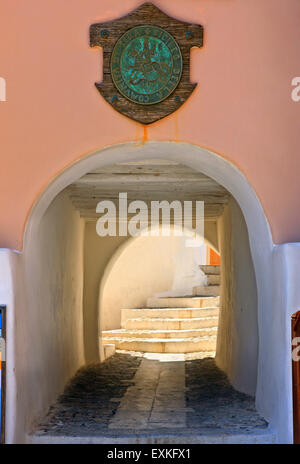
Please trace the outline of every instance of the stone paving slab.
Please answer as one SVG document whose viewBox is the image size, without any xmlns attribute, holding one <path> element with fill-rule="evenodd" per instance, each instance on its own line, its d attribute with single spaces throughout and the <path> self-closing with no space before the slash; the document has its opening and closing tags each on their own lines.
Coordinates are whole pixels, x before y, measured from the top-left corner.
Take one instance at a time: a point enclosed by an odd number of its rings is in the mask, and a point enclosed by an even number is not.
<svg viewBox="0 0 300 464">
<path fill-rule="evenodd" d="M 135 430 L 151 428 L 162 428 L 166 427 L 173 428 L 183 428 L 186 426 L 185 413 L 182 411 L 185 406 L 185 367 L 184 362 L 171 362 L 162 364 L 158 362 L 143 358 L 141 363 L 133 379 L 135 385 L 127 389 L 126 393 L 121 401 L 116 413 L 109 422 L 109 428 L 115 428 L 124 429 L 133 428 L 133 423 Z M 125 410 L 132 414 L 124 414 Z"/>
<path fill-rule="evenodd" d="M 147 428 L 149 420 L 149 410 L 138 411 L 131 409 L 126 411 L 122 410 L 118 410 L 111 421 L 109 422 L 108 427 L 110 429 L 132 429 L 133 431 Z"/>
</svg>

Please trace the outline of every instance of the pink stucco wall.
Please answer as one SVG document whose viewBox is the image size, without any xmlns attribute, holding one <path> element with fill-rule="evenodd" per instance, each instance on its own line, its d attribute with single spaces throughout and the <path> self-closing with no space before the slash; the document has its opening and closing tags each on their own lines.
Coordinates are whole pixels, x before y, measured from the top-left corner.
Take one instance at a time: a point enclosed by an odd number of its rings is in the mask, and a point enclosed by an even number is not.
<svg viewBox="0 0 300 464">
<path fill-rule="evenodd" d="M 300 152 L 300 104 L 291 100 L 291 78 L 300 75 L 299 49 L 300 39 L 300 1 L 295 0 L 154 0 L 155 4 L 169 14 L 189 22 L 199 22 L 205 27 L 205 44 L 203 48 L 192 50 L 191 80 L 200 83 L 192 97 L 178 112 L 147 128 L 148 140 L 178 140 L 200 145 L 218 153 L 232 162 L 245 174 L 261 201 L 271 227 L 274 242 L 300 241 Z M 32 206 L 48 183 L 64 168 L 85 155 L 107 145 L 143 139 L 144 127 L 117 113 L 102 99 L 93 82 L 101 80 L 100 50 L 89 48 L 88 30 L 91 23 L 110 20 L 126 14 L 143 2 L 135 0 L 73 0 L 69 3 L 58 0 L 0 0 L 0 75 L 7 81 L 7 101 L 0 104 L 0 247 L 21 249 L 25 223 Z"/>
</svg>

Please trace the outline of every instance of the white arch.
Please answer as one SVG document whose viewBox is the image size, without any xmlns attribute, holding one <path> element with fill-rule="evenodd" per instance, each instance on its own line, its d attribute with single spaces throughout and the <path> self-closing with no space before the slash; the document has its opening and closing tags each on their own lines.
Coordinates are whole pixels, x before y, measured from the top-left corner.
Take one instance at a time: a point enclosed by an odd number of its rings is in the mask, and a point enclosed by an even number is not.
<svg viewBox="0 0 300 464">
<path fill-rule="evenodd" d="M 98 168 L 122 162 L 137 161 L 153 159 L 167 159 L 182 163 L 210 177 L 223 186 L 231 193 L 241 208 L 248 230 L 250 246 L 257 283 L 258 305 L 259 348 L 256 402 L 258 411 L 274 426 L 280 428 L 279 434 L 284 442 L 290 442 L 292 434 L 291 372 L 289 362 L 289 315 L 291 302 L 298 301 L 298 294 L 290 300 L 288 290 L 284 287 L 279 298 L 275 298 L 277 287 L 288 277 L 284 274 L 294 262 L 290 255 L 299 249 L 292 244 L 274 247 L 269 225 L 260 202 L 245 176 L 231 163 L 220 156 L 204 148 L 186 143 L 164 142 L 135 143 L 131 142 L 107 147 L 81 159 L 63 171 L 49 184 L 36 203 L 31 212 L 25 229 L 24 244 L 25 249 L 31 233 L 39 224 L 40 220 L 54 198 L 67 186 L 89 172 Z M 278 264 L 282 261 L 283 265 L 276 272 L 274 259 Z"/>
<path fill-rule="evenodd" d="M 98 168 L 121 162 L 134 161 L 150 159 L 168 159 L 183 163 L 197 170 L 210 177 L 223 186 L 235 197 L 241 208 L 247 224 L 251 244 L 254 248 L 259 247 L 261 252 L 266 247 L 270 251 L 273 245 L 270 228 L 262 207 L 254 191 L 243 174 L 231 163 L 215 153 L 201 147 L 187 143 L 169 142 L 149 142 L 144 144 L 130 142 L 106 147 L 79 160 L 61 172 L 46 188 L 33 207 L 26 224 L 24 236 L 24 246 L 31 229 L 39 221 L 54 198 L 67 186 L 89 172 Z M 257 230 L 263 233 L 259 240 L 255 240 Z"/>
<path fill-rule="evenodd" d="M 120 245 L 116 249 L 111 256 L 104 270 L 104 272 L 101 278 L 99 286 L 98 307 L 99 308 L 98 317 L 98 328 L 100 333 L 103 326 L 103 318 L 104 316 L 101 309 L 103 302 L 105 287 L 110 278 L 110 277 L 115 266 L 124 253 L 130 248 L 132 244 L 136 243 L 136 241 L 143 237 L 143 235 L 139 235 L 135 237 L 128 237 L 128 239 Z M 204 243 L 210 246 L 211 245 L 208 239 L 204 238 Z M 145 227 L 145 230 L 149 230 L 149 227 Z M 174 228 L 178 227 L 175 224 Z M 168 290 L 165 287 L 164 290 Z M 101 356 L 103 353 L 101 350 Z"/>
</svg>

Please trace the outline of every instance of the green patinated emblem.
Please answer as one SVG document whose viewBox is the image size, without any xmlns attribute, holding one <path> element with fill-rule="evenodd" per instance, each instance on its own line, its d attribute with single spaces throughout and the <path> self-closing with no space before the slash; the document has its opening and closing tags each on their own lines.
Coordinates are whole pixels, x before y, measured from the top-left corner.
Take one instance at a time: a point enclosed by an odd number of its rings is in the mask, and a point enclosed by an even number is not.
<svg viewBox="0 0 300 464">
<path fill-rule="evenodd" d="M 111 71 L 113 81 L 120 93 L 131 101 L 143 105 L 149 105 L 161 102 L 167 98 L 175 89 L 180 82 L 182 71 L 182 57 L 180 49 L 174 38 L 166 31 L 158 27 L 145 25 L 135 27 L 127 31 L 117 42 L 113 50 L 111 61 Z"/>
</svg>

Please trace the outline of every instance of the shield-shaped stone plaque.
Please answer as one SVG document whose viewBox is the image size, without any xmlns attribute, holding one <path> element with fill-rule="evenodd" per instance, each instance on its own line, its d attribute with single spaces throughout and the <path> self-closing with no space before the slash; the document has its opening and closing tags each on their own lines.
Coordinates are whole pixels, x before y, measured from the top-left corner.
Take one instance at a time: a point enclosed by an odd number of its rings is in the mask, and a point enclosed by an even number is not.
<svg viewBox="0 0 300 464">
<path fill-rule="evenodd" d="M 190 82 L 190 47 L 201 47 L 203 43 L 203 26 L 196 24 L 189 24 L 170 17 L 150 3 L 145 3 L 126 16 L 110 22 L 94 24 L 90 26 L 90 45 L 103 47 L 103 82 L 95 84 L 102 96 L 119 112 L 143 124 L 150 124 L 176 111 L 190 96 L 197 84 Z"/>
</svg>

